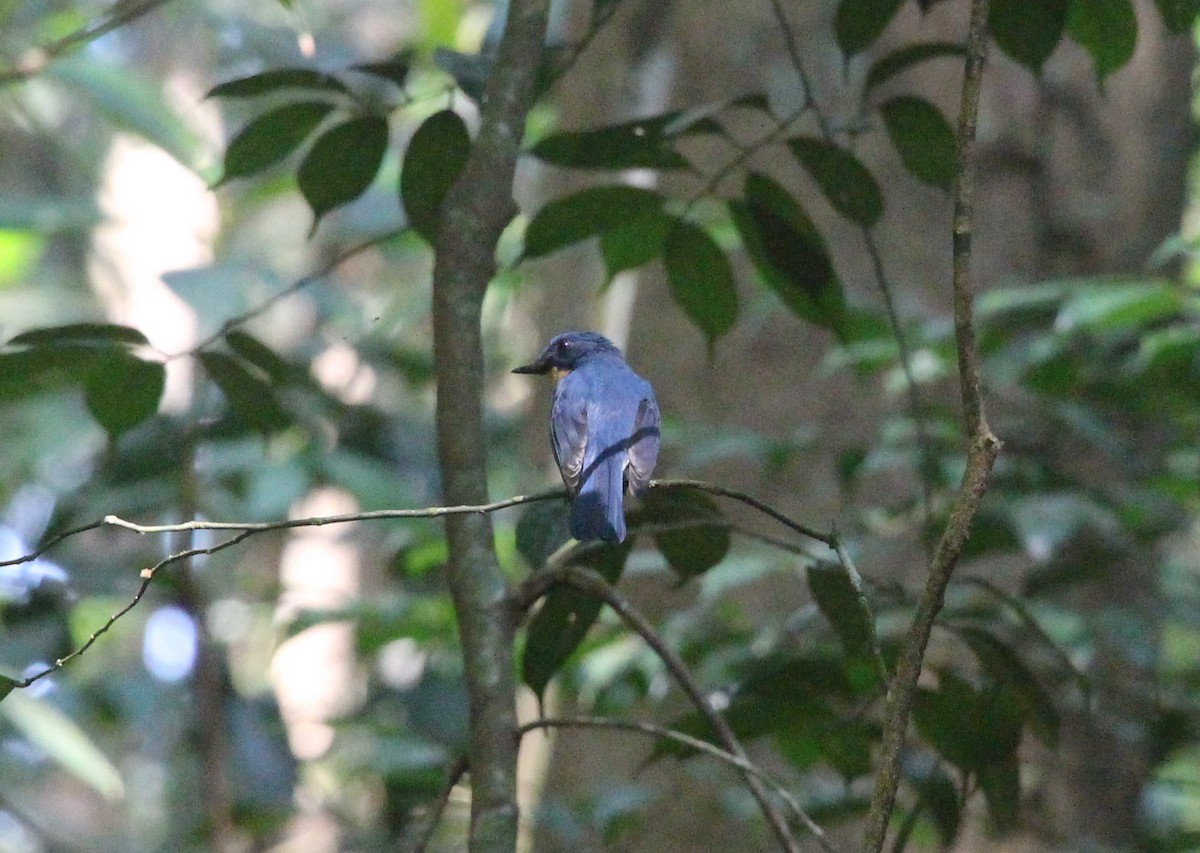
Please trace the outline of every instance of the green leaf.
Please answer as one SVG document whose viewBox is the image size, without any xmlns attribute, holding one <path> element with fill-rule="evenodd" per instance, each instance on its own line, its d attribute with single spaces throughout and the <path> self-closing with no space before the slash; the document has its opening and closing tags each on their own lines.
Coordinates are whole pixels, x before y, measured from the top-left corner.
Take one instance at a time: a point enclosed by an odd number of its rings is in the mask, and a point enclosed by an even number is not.
<svg viewBox="0 0 1200 853">
<path fill-rule="evenodd" d="M 276 432 L 290 425 L 292 419 L 280 404 L 271 386 L 253 374 L 236 359 L 226 354 L 214 352 L 201 352 L 196 356 L 205 371 L 221 391 L 233 415 L 248 427 L 264 433 Z"/>
<path fill-rule="evenodd" d="M 569 168 L 614 169 L 638 168 L 671 169 L 688 167 L 689 163 L 672 145 L 674 138 L 685 133 L 720 132 L 720 126 L 710 117 L 704 115 L 691 119 L 682 112 L 675 111 L 662 115 L 589 130 L 559 132 L 544 137 L 530 149 L 529 153 L 545 162 Z"/>
<path fill-rule="evenodd" d="M 988 807 L 988 811 L 998 832 L 1005 833 L 1014 830 L 1019 822 L 1020 790 L 1020 768 L 1018 755 L 1013 751 L 982 767 L 977 770 L 978 783 Z"/>
<path fill-rule="evenodd" d="M 797 316 L 841 334 L 846 314 L 843 292 L 824 241 L 812 222 L 792 197 L 768 176 L 753 173 L 746 179 L 746 201 L 730 203 L 731 216 L 751 260 L 765 282 Z"/>
<path fill-rule="evenodd" d="M 957 836 L 961 822 L 962 806 L 955 783 L 945 772 L 942 765 L 927 754 L 925 755 L 907 757 L 902 761 L 901 768 L 903 775 L 918 792 L 919 798 L 917 808 L 927 811 L 931 815 L 941 843 L 944 847 L 949 847 Z"/>
<path fill-rule="evenodd" d="M 570 508 L 568 502 L 561 500 L 545 500 L 529 504 L 518 521 L 515 532 L 517 550 L 533 569 L 543 568 L 549 558 L 571 539 L 568 522 Z"/>
<path fill-rule="evenodd" d="M 35 698 L 25 693 L 12 693 L 0 706 L 0 711 L 23 736 L 78 779 L 91 787 L 111 802 L 123 798 L 125 791 L 120 773 L 83 730 L 61 710 L 43 699 Z"/>
<path fill-rule="evenodd" d="M 663 200 L 659 194 L 651 190 L 620 184 L 587 188 L 544 205 L 530 221 L 525 234 L 525 257 L 537 258 L 619 227 L 638 217 L 661 211 Z"/>
<path fill-rule="evenodd" d="M 904 0 L 840 0 L 835 14 L 834 27 L 836 42 L 847 59 L 874 43 L 889 24 L 902 4 Z"/>
<path fill-rule="evenodd" d="M 76 345 L 94 345 L 107 346 L 115 344 L 147 345 L 148 341 L 139 330 L 125 326 L 103 323 L 77 323 L 58 326 L 33 329 L 20 333 L 9 340 L 5 345 L 45 346 Z"/>
<path fill-rule="evenodd" d="M 718 506 L 709 495 L 694 489 L 656 489 L 648 492 L 639 508 L 632 516 L 635 528 L 642 525 L 679 525 L 681 529 L 654 533 L 656 545 L 669 565 L 685 581 L 709 570 L 724 559 L 731 545 L 731 535 Z"/>
<path fill-rule="evenodd" d="M 256 338 L 243 331 L 234 329 L 224 335 L 224 340 L 231 350 L 244 360 L 260 370 L 276 385 L 298 384 L 308 386 L 312 385 L 309 373 L 304 367 L 288 362 Z"/>
<path fill-rule="evenodd" d="M 662 255 L 664 241 L 677 220 L 659 207 L 605 231 L 600 238 L 600 247 L 607 274 L 610 278 L 625 270 L 636 268 Z"/>
<path fill-rule="evenodd" d="M 924 99 L 912 96 L 902 96 L 887 101 L 879 107 L 888 134 L 897 150 L 906 169 L 918 179 L 946 191 L 950 191 L 957 169 L 957 145 L 953 129 L 935 106 Z"/>
<path fill-rule="evenodd" d="M 812 177 L 835 210 L 855 223 L 868 227 L 874 225 L 882 215 L 884 208 L 883 198 L 877 183 L 865 166 L 849 151 L 835 144 L 813 137 L 799 137 L 788 140 L 788 147 Z"/>
<path fill-rule="evenodd" d="M 552 678 L 578 647 L 599 614 L 601 602 L 572 587 L 562 586 L 551 590 L 529 624 L 522 661 L 522 678 L 540 699 Z M 618 545 L 587 546 L 569 563 L 592 569 L 612 585 L 618 581 L 633 543 L 628 540 Z"/>
<path fill-rule="evenodd" d="M 675 300 L 706 337 L 711 348 L 717 339 L 732 328 L 737 318 L 738 308 L 736 285 L 732 269 L 724 253 L 705 230 L 693 224 L 680 220 L 668 232 L 663 248 L 663 257 L 669 284 Z"/>
<path fill-rule="evenodd" d="M 405 152 L 400 181 L 401 201 L 410 225 L 432 245 L 435 241 L 440 218 L 440 210 L 443 199 L 465 164 L 470 152 L 471 142 L 469 133 L 461 117 L 453 110 L 442 110 L 428 117 L 414 133 Z"/>
<path fill-rule="evenodd" d="M 992 634 L 980 628 L 969 626 L 956 626 L 952 629 L 965 641 L 975 655 L 983 669 L 993 681 L 1005 686 L 1016 697 L 1034 732 L 1047 747 L 1053 749 L 1057 746 L 1061 716 L 1052 698 L 1013 649 Z"/>
<path fill-rule="evenodd" d="M 281 161 L 293 152 L 333 109 L 333 104 L 317 101 L 303 101 L 286 105 L 267 112 L 253 120 L 228 143 L 224 159 L 224 172 L 220 183 L 236 178 L 255 174 Z"/>
<path fill-rule="evenodd" d="M 298 185 L 314 214 L 314 229 L 324 214 L 330 210 L 353 200 L 366 191 L 376 176 L 388 143 L 388 125 L 386 119 L 379 116 L 359 116 L 334 126 L 318 137 L 301 162 L 297 175 Z"/>
<path fill-rule="evenodd" d="M 19 682 L 9 677 L 0 675 L 0 703 L 18 686 Z"/>
<path fill-rule="evenodd" d="M 1046 60 L 1054 51 L 1060 42 L 1064 32 L 1071 0 L 992 0 L 989 10 L 988 30 L 1003 51 L 1015 60 L 1037 74 Z"/>
<path fill-rule="evenodd" d="M 118 350 L 109 357 L 99 360 L 85 383 L 85 397 L 88 408 L 99 424 L 113 437 L 119 436 L 156 413 L 165 385 L 165 367 L 162 363 L 147 361 Z"/>
<path fill-rule="evenodd" d="M 402 88 L 406 83 L 411 64 L 409 60 L 409 54 L 405 53 L 391 59 L 378 62 L 362 63 L 351 66 L 352 70 L 371 75 L 388 81 Z"/>
<path fill-rule="evenodd" d="M 872 660 L 877 677 L 883 682 L 887 673 L 876 633 L 874 614 L 862 588 L 861 580 L 840 563 L 816 562 L 807 567 L 807 580 L 816 602 L 822 613 L 834 628 L 849 656 Z"/>
<path fill-rule="evenodd" d="M 909 45 L 898 49 L 877 60 L 868 71 L 864 84 L 864 100 L 874 88 L 887 82 L 899 74 L 918 64 L 932 59 L 951 56 L 958 57 L 965 57 L 965 48 L 960 44 L 945 42 L 931 42 Z"/>
<path fill-rule="evenodd" d="M 1100 84 L 1113 72 L 1125 65 L 1132 57 L 1137 41 L 1137 19 L 1131 0 L 1071 0 L 1067 23 L 1067 31 L 1074 40 L 1086 49 L 1093 59 Z"/>
<path fill-rule="evenodd" d="M 1019 702 L 1010 691 L 998 685 L 978 688 L 947 672 L 940 672 L 938 689 L 921 688 L 914 701 L 914 719 L 922 737 L 949 761 L 965 772 L 976 773 L 1014 753 L 1020 741 L 1023 717 Z"/>
<path fill-rule="evenodd" d="M 1170 33 L 1178 35 L 1186 32 L 1194 28 L 1197 15 L 1200 14 L 1200 0 L 1154 0 L 1165 25 Z"/>
<path fill-rule="evenodd" d="M 231 80 L 217 85 L 206 93 L 205 98 L 218 97 L 243 98 L 267 94 L 283 89 L 298 89 L 335 92 L 348 94 L 349 90 L 339 79 L 323 72 L 306 68 L 290 68 L 286 69 L 275 69 L 244 77 Z"/>
<path fill-rule="evenodd" d="M 1054 321 L 1055 330 L 1059 332 L 1081 332 L 1096 333 L 1107 330 L 1138 329 L 1149 323 L 1171 317 L 1182 309 L 1181 295 L 1172 283 L 1156 280 L 1135 280 L 1129 281 L 1113 281 L 1091 282 L 1073 290 L 1063 303 Z"/>
</svg>

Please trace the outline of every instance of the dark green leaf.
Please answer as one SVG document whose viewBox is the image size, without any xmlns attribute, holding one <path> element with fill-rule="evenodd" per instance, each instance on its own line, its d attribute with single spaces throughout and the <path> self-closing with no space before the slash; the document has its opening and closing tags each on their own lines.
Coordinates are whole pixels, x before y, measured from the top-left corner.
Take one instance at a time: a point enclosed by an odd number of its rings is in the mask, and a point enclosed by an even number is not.
<svg viewBox="0 0 1200 853">
<path fill-rule="evenodd" d="M 319 136 L 302 161 L 297 174 L 298 185 L 314 214 L 314 228 L 325 213 L 360 196 L 372 183 L 378 171 L 388 143 L 388 125 L 386 119 L 378 116 L 359 116 L 334 126 Z"/>
<path fill-rule="evenodd" d="M 1074 40 L 1086 49 L 1093 59 L 1098 79 L 1102 83 L 1113 72 L 1125 65 L 1133 55 L 1137 40 L 1137 19 L 1131 0 L 1071 0 L 1066 30 Z"/>
<path fill-rule="evenodd" d="M 348 93 L 346 86 L 338 79 L 328 74 L 307 68 L 291 68 L 289 69 L 276 69 L 224 82 L 209 90 L 205 97 L 234 97 L 238 98 L 257 96 L 283 89 L 302 89 Z"/>
<path fill-rule="evenodd" d="M 116 351 L 111 356 L 99 360 L 86 382 L 86 403 L 95 420 L 112 436 L 116 437 L 155 414 L 165 385 L 165 368 L 162 363 L 145 361 L 123 351 Z"/>
<path fill-rule="evenodd" d="M 113 344 L 146 345 L 148 341 L 140 331 L 129 327 L 103 323 L 78 323 L 59 326 L 33 329 L 20 333 L 8 341 L 6 345 L 49 346 L 77 344 L 106 346 Z"/>
<path fill-rule="evenodd" d="M 517 550 L 533 569 L 543 568 L 548 559 L 571 539 L 568 523 L 570 505 L 564 500 L 545 500 L 529 504 L 518 521 L 515 532 Z"/>
<path fill-rule="evenodd" d="M 471 144 L 469 133 L 461 117 L 452 110 L 443 110 L 428 117 L 413 135 L 405 152 L 400 181 L 401 201 L 410 225 L 432 245 L 436 239 L 442 201 L 467 160 Z"/>
<path fill-rule="evenodd" d="M 662 255 L 664 241 L 676 220 L 660 208 L 656 208 L 627 222 L 618 225 L 603 233 L 600 239 L 601 251 L 607 273 L 610 278 L 625 270 L 636 268 Z"/>
<path fill-rule="evenodd" d="M 1015 829 L 1018 823 L 1020 799 L 1020 770 L 1018 755 L 1013 751 L 1002 756 L 977 770 L 978 783 L 988 807 L 989 813 L 998 832 L 1005 833 Z"/>
<path fill-rule="evenodd" d="M 876 87 L 883 84 L 904 71 L 922 62 L 932 59 L 950 56 L 961 57 L 965 56 L 965 49 L 962 45 L 948 42 L 933 42 L 909 45 L 898 49 L 877 60 L 867 73 L 864 85 L 864 98 Z"/>
<path fill-rule="evenodd" d="M 256 338 L 245 332 L 238 330 L 233 330 L 225 334 L 225 342 L 237 355 L 263 372 L 275 385 L 284 385 L 293 383 L 308 384 L 308 372 L 302 367 L 289 363 Z"/>
<path fill-rule="evenodd" d="M 351 66 L 353 70 L 379 77 L 401 87 L 405 85 L 410 68 L 409 56 L 403 54 L 392 59 L 380 62 L 364 63 Z"/>
<path fill-rule="evenodd" d="M 601 603 L 573 587 L 561 586 L 550 591 L 529 624 L 522 662 L 522 678 L 540 699 L 550 681 L 583 640 L 601 610 Z M 628 540 L 620 545 L 585 546 L 582 554 L 570 562 L 575 565 L 585 566 L 595 571 L 611 584 L 615 584 L 621 575 L 633 542 Z"/>
<path fill-rule="evenodd" d="M 669 284 L 675 300 L 706 337 L 711 348 L 718 338 L 730 330 L 736 321 L 738 310 L 736 286 L 732 269 L 724 253 L 703 228 L 681 220 L 674 225 L 667 234 L 663 249 L 663 257 Z"/>
<path fill-rule="evenodd" d="M 991 685 L 980 689 L 949 673 L 941 672 L 937 690 L 923 688 L 919 690 L 914 703 L 914 719 L 921 734 L 942 756 L 965 772 L 976 772 L 1013 754 L 1020 742 L 1023 714 L 1017 698 L 1007 689 L 998 685 Z"/>
<path fill-rule="evenodd" d="M 988 28 L 990 33 L 1003 51 L 1015 60 L 1035 73 L 1040 73 L 1041 67 L 1062 40 L 1071 0 L 992 0 L 989 10 Z"/>
<path fill-rule="evenodd" d="M 1182 34 L 1194 28 L 1196 18 L 1200 11 L 1200 0 L 1155 0 L 1156 5 L 1167 29 L 1173 34 Z"/>
<path fill-rule="evenodd" d="M 666 114 L 590 130 L 558 132 L 543 138 L 530 149 L 531 154 L 548 163 L 571 168 L 619 169 L 642 167 L 660 169 L 684 168 L 689 165 L 686 159 L 672 147 L 673 139 L 685 133 L 720 132 L 720 127 L 711 117 L 701 114 L 691 120 L 683 113 L 675 111 Z"/>
<path fill-rule="evenodd" d="M 887 101 L 879 107 L 886 129 L 906 169 L 919 180 L 947 191 L 951 189 L 957 167 L 957 145 L 953 129 L 935 106 L 924 99 L 912 96 L 902 96 Z"/>
<path fill-rule="evenodd" d="M 874 614 L 862 588 L 861 581 L 840 563 L 817 562 L 808 566 L 807 573 L 808 583 L 820 610 L 836 631 L 848 655 L 873 660 L 877 676 L 882 680 L 886 678 L 886 671 L 876 633 Z"/>
<path fill-rule="evenodd" d="M 765 282 L 796 315 L 840 334 L 846 311 L 841 283 L 837 278 L 825 243 L 811 221 L 790 195 L 770 178 L 754 172 L 746 180 L 746 201 L 729 203 L 732 218 L 751 260 Z"/>
<path fill-rule="evenodd" d="M 830 204 L 842 215 L 856 223 L 868 227 L 874 225 L 882 215 L 884 207 L 883 198 L 877 183 L 865 166 L 849 151 L 825 140 L 812 137 L 799 137 L 788 140 L 789 148 L 815 181 Z"/>
<path fill-rule="evenodd" d="M 292 153 L 332 110 L 333 106 L 329 102 L 305 101 L 288 104 L 270 111 L 256 118 L 231 140 L 225 152 L 222 183 L 233 178 L 249 176 L 276 164 Z"/>
<path fill-rule="evenodd" d="M 525 256 L 532 258 L 540 257 L 627 224 L 637 218 L 662 210 L 663 198 L 654 191 L 626 185 L 607 185 L 588 188 L 547 203 L 532 218 L 525 232 Z"/>
<path fill-rule="evenodd" d="M 942 765 L 927 754 L 907 757 L 902 761 L 901 769 L 904 776 L 917 791 L 919 796 L 918 807 L 931 815 L 942 846 L 949 846 L 957 836 L 961 820 L 961 805 L 956 784 L 944 771 Z"/>
<path fill-rule="evenodd" d="M 0 675 L 0 701 L 3 701 L 4 698 L 16 688 L 19 682 L 16 681 L 6 676 Z"/>
<path fill-rule="evenodd" d="M 1009 689 L 1018 701 L 1034 732 L 1047 747 L 1053 749 L 1057 744 L 1061 718 L 1052 698 L 1013 649 L 993 635 L 979 628 L 967 626 L 958 626 L 953 629 L 968 644 L 983 669 L 993 680 Z"/>
<path fill-rule="evenodd" d="M 656 527 L 663 525 L 678 525 L 681 529 L 654 533 L 655 543 L 671 568 L 685 580 L 705 572 L 720 562 L 727 555 L 732 539 L 717 504 L 705 493 L 689 489 L 656 489 L 648 492 L 639 508 L 632 516 L 635 528 L 644 524 Z"/>
<path fill-rule="evenodd" d="M 291 418 L 280 404 L 271 386 L 249 371 L 236 359 L 231 356 L 214 352 L 200 352 L 197 357 L 205 371 L 221 391 L 235 417 L 250 428 L 265 433 L 275 432 L 289 426 Z"/>
<path fill-rule="evenodd" d="M 835 15 L 834 27 L 837 44 L 846 57 L 850 57 L 874 43 L 890 22 L 902 4 L 903 0 L 840 0 Z"/>
</svg>

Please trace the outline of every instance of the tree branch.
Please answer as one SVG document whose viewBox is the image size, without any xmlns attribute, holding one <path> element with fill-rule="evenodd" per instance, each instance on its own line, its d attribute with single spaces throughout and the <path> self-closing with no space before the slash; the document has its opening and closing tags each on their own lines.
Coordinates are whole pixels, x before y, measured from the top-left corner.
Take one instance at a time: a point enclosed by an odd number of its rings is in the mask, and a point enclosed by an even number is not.
<svg viewBox="0 0 1200 853">
<path fill-rule="evenodd" d="M 675 730 L 649 722 L 596 717 L 566 717 L 562 718 L 544 718 L 532 721 L 520 727 L 519 733 L 522 737 L 531 731 L 554 728 L 585 728 L 635 732 L 677 743 L 712 757 L 759 779 L 778 796 L 828 853 L 837 853 L 826 834 L 791 793 L 752 762 L 739 757 L 708 742 Z"/>
<path fill-rule="evenodd" d="M 606 604 L 651 647 L 688 698 L 709 724 L 727 751 L 745 763 L 749 760 L 736 734 L 721 714 L 707 700 L 682 659 L 667 645 L 644 616 L 623 596 L 602 578 L 586 569 L 569 565 L 536 574 L 515 590 L 509 598 L 511 618 L 514 626 L 529 608 L 555 586 L 563 584 L 571 586 Z M 800 848 L 785 819 L 776 807 L 761 779 L 750 773 L 745 773 L 746 782 L 783 849 L 792 853 L 798 853 Z"/>
<path fill-rule="evenodd" d="M 483 417 L 484 365 L 480 327 L 483 298 L 495 270 L 495 248 L 501 232 L 517 212 L 512 197 L 513 176 L 528 113 L 532 105 L 547 26 L 549 0 L 510 0 L 504 30 L 483 97 L 479 132 L 464 167 L 442 204 L 433 271 L 433 343 L 437 390 L 436 416 L 439 464 L 446 502 L 479 505 L 487 500 L 486 434 Z M 471 851 L 512 851 L 517 838 L 515 685 L 512 628 L 503 609 L 507 590 L 494 549 L 492 525 L 487 514 L 447 515 L 448 577 L 461 639 L 470 712 L 470 757 L 472 792 L 470 846 Z"/>
<path fill-rule="evenodd" d="M 974 185 L 973 167 L 976 123 L 986 49 L 988 0 L 972 0 L 967 42 L 967 54 L 957 131 L 959 159 L 954 189 L 953 240 L 953 284 L 956 340 L 965 421 L 970 441 L 963 480 L 954 499 L 947 524 L 932 559 L 926 585 L 903 644 L 887 695 L 880 757 L 883 764 L 877 775 L 864 837 L 863 850 L 880 851 L 884 845 L 899 783 L 901 754 L 925 652 L 934 621 L 943 604 L 946 589 L 983 496 L 1000 444 L 987 423 L 982 399 L 979 359 L 973 328 L 973 297 L 970 279 L 970 258 Z"/>
</svg>

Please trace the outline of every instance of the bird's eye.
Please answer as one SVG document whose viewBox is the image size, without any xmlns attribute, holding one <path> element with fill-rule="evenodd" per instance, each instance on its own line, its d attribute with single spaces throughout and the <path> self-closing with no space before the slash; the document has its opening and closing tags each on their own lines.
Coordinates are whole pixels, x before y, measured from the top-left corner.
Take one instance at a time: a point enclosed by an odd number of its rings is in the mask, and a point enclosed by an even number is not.
<svg viewBox="0 0 1200 853">
<path fill-rule="evenodd" d="M 566 352 L 570 347 L 570 341 L 566 340 L 558 341 L 557 350 L 561 353 Z"/>
</svg>

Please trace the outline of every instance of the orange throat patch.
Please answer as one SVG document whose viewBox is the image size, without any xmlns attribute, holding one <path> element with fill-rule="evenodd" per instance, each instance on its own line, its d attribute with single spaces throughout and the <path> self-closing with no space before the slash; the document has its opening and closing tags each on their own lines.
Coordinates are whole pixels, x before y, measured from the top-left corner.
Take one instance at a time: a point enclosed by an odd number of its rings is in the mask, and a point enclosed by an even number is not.
<svg viewBox="0 0 1200 853">
<path fill-rule="evenodd" d="M 551 369 L 551 374 L 556 385 L 564 378 L 571 373 L 571 370 L 563 368 L 555 367 Z"/>
</svg>

